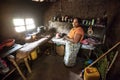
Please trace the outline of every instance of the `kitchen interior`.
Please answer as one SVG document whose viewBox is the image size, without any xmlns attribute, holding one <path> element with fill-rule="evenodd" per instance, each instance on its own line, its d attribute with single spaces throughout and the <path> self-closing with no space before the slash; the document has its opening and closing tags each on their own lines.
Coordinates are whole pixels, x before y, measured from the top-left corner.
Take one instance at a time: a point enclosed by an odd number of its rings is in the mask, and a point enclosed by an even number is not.
<svg viewBox="0 0 120 80">
<path fill-rule="evenodd" d="M 120 0 L 1 0 L 0 3 L 0 60 L 0 80 L 120 80 L 120 67 L 119 62 L 120 58 L 120 35 L 119 37 L 120 31 L 120 9 L 119 11 L 120 5 Z M 84 38 L 81 44 L 81 46 L 77 55 L 75 65 L 71 67 L 65 65 L 64 62 L 65 49 L 65 45 L 61 44 L 63 36 L 68 34 L 72 26 L 72 22 L 74 17 L 76 17 L 80 20 L 80 24 L 85 32 Z"/>
</svg>

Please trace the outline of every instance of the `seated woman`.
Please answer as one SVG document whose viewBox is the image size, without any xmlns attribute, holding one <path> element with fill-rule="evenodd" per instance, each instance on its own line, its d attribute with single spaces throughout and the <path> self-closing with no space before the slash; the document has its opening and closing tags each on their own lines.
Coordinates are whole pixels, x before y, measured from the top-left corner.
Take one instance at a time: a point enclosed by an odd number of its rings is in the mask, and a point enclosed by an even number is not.
<svg viewBox="0 0 120 80">
<path fill-rule="evenodd" d="M 72 22 L 73 27 L 70 31 L 67 36 L 64 36 L 64 38 L 66 41 L 65 46 L 66 44 L 65 51 L 64 60 L 64 64 L 69 67 L 74 66 L 76 62 L 77 53 L 78 53 L 80 47 L 80 43 L 82 40 L 84 36 L 84 31 L 80 25 L 78 19 L 76 18 L 74 18 L 73 23 Z"/>
</svg>

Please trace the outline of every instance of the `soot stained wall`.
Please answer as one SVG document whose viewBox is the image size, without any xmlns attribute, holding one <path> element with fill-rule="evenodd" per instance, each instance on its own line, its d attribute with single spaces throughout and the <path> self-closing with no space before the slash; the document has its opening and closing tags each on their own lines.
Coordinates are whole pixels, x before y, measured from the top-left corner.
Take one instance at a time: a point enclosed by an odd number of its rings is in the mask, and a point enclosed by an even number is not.
<svg viewBox="0 0 120 80">
<path fill-rule="evenodd" d="M 42 24 L 41 18 L 42 16 L 42 12 L 40 6 L 39 8 L 39 4 L 33 3 L 32 1 L 28 0 L 3 0 L 5 1 L 1 1 L 0 4 L 0 12 L 1 10 L 0 15 L 0 29 L 1 27 L 0 32 L 1 39 L 3 36 L 4 38 L 15 37 L 22 38 L 22 36 L 21 36 L 16 32 L 15 32 L 13 23 L 12 19 L 13 21 L 13 18 L 33 18 L 35 21 L 36 26 L 39 26 L 37 25 Z"/>
<path fill-rule="evenodd" d="M 105 11 L 107 13 L 109 22 L 111 21 L 111 19 L 116 11 L 119 10 L 119 0 L 110 0 L 112 1 L 106 0 L 59 0 L 59 1 L 55 3 L 47 9 L 44 17 L 45 17 L 44 20 L 45 18 L 45 23 L 47 23 L 47 21 L 51 19 L 51 17 L 58 15 L 64 15 L 62 16 L 67 15 L 74 17 L 86 18 L 90 18 L 103 17 Z"/>
<path fill-rule="evenodd" d="M 74 17 L 77 17 L 85 19 L 88 18 L 102 18 L 105 12 L 106 12 L 108 20 L 107 22 L 106 39 L 106 44 L 110 45 L 110 47 L 114 45 L 116 42 L 120 41 L 120 36 L 117 34 L 120 34 L 119 28 L 120 24 L 119 25 L 120 21 L 119 19 L 120 9 L 119 11 L 120 7 L 120 0 L 60 0 L 54 3 L 52 4 L 54 5 L 49 6 L 44 14 L 44 25 L 48 26 L 48 21 L 52 19 L 54 16 L 61 15 L 65 16 L 66 15 Z"/>
</svg>

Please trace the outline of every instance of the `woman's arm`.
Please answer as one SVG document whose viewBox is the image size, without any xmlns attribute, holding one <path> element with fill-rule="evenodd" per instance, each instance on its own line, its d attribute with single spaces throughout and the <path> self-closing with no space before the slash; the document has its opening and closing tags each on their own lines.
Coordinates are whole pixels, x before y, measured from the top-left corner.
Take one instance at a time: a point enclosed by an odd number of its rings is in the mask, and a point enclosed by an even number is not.
<svg viewBox="0 0 120 80">
<path fill-rule="evenodd" d="M 69 41 L 73 43 L 78 43 L 80 40 L 82 36 L 83 35 L 77 34 L 75 34 L 74 38 L 69 38 L 68 36 L 64 36 L 64 39 Z"/>
</svg>

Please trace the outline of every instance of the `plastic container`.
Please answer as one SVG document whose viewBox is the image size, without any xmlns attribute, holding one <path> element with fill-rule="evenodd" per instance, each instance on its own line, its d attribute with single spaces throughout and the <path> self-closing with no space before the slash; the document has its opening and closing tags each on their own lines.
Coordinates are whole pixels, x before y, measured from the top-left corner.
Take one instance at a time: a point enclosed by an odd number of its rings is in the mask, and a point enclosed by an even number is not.
<svg viewBox="0 0 120 80">
<path fill-rule="evenodd" d="M 37 50 L 35 50 L 31 52 L 31 59 L 34 60 L 37 58 Z"/>
<path fill-rule="evenodd" d="M 89 68 L 85 68 L 84 75 L 84 80 L 99 80 L 100 79 L 100 75 L 97 69 L 98 68 L 92 67 L 87 67 Z"/>
</svg>

